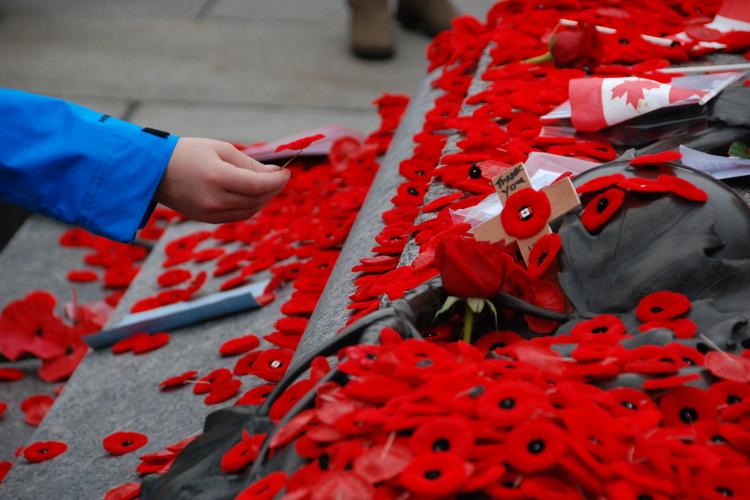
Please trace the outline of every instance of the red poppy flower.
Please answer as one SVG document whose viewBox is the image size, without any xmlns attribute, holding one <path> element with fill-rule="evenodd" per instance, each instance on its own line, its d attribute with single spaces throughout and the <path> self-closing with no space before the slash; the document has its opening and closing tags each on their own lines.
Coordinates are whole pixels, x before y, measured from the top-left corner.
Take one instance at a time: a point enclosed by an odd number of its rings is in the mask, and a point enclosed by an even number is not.
<svg viewBox="0 0 750 500">
<path fill-rule="evenodd" d="M 256 481 L 251 485 L 243 490 L 236 496 L 234 500 L 271 500 L 278 494 L 285 485 L 287 480 L 287 473 L 280 471 L 276 471 Z"/>
<path fill-rule="evenodd" d="M 417 456 L 426 453 L 439 453 L 443 452 L 450 453 L 464 460 L 468 459 L 474 444 L 474 435 L 468 422 L 464 419 L 452 416 L 438 417 L 416 428 L 409 441 L 409 447 L 413 455 Z"/>
<path fill-rule="evenodd" d="M 400 477 L 400 483 L 408 490 L 418 494 L 427 495 L 447 495 L 458 490 L 471 473 L 467 469 L 468 463 L 456 456 L 448 453 L 426 453 L 413 459 L 406 467 Z"/>
<path fill-rule="evenodd" d="M 567 438 L 567 433 L 559 427 L 550 423 L 542 422 L 533 422 L 520 425 L 512 430 L 504 443 L 507 450 L 507 462 L 516 470 L 527 473 L 544 470 L 556 464 L 562 457 L 568 449 Z"/>
<path fill-rule="evenodd" d="M 244 429 L 242 435 L 242 440 L 231 448 L 223 455 L 220 463 L 222 471 L 226 473 L 232 473 L 238 471 L 255 460 L 262 444 L 267 434 L 264 433 L 251 436 Z"/>
<path fill-rule="evenodd" d="M 294 353 L 291 349 L 268 349 L 261 352 L 253 363 L 249 373 L 257 376 L 264 380 L 271 382 L 277 382 L 282 378 L 288 368 Z"/>
<path fill-rule="evenodd" d="M 524 291 L 523 300 L 551 311 L 560 312 L 564 312 L 564 301 L 562 296 L 554 285 L 546 281 L 535 281 Z M 558 324 L 557 322 L 538 318 L 528 315 L 524 315 L 530 329 L 537 333 L 550 333 Z"/>
<path fill-rule="evenodd" d="M 148 333 L 144 332 L 139 332 L 123 339 L 113 344 L 111 350 L 113 354 L 118 355 L 132 350 L 137 343 L 149 335 Z"/>
<path fill-rule="evenodd" d="M 309 500 L 322 500 L 338 498 L 345 499 L 358 499 L 369 500 L 374 499 L 375 492 L 373 486 L 360 476 L 354 472 L 345 470 L 330 470 L 325 472 L 315 481 L 313 490 Z"/>
<path fill-rule="evenodd" d="M 689 310 L 692 304 L 688 298 L 679 293 L 664 291 L 660 291 L 651 294 L 641 299 L 636 309 L 636 315 L 638 319 L 645 322 L 654 321 L 665 321 L 673 319 Z"/>
<path fill-rule="evenodd" d="M 612 145 L 593 141 L 580 141 L 573 144 L 576 150 L 591 157 L 605 162 L 613 160 L 617 158 L 617 153 Z"/>
<path fill-rule="evenodd" d="M 104 438 L 102 443 L 104 449 L 113 455 L 122 455 L 136 450 L 144 446 L 148 443 L 148 437 L 142 434 L 134 432 L 116 432 Z"/>
<path fill-rule="evenodd" d="M 708 393 L 720 407 L 724 406 L 735 405 L 742 402 L 747 399 L 750 399 L 750 385 L 743 383 L 731 381 L 721 381 L 716 383 L 715 383 L 708 389 Z"/>
<path fill-rule="evenodd" d="M 154 309 L 162 306 L 162 303 L 155 297 L 146 297 L 135 302 L 131 308 L 130 312 L 133 313 L 141 312 Z"/>
<path fill-rule="evenodd" d="M 275 421 L 279 420 L 313 387 L 314 383 L 312 380 L 306 379 L 296 382 L 287 389 L 284 392 L 273 404 L 269 412 L 269 418 Z"/>
<path fill-rule="evenodd" d="M 246 353 L 256 348 L 261 344 L 257 336 L 250 334 L 248 335 L 227 341 L 222 344 L 219 349 L 219 353 L 223 356 L 232 356 Z"/>
<path fill-rule="evenodd" d="M 176 387 L 180 387 L 184 386 L 186 381 L 194 379 L 197 374 L 198 376 L 198 371 L 188 371 L 181 375 L 169 378 L 159 383 L 159 387 L 163 389 L 171 389 Z"/>
<path fill-rule="evenodd" d="M 709 351 L 705 357 L 705 364 L 711 373 L 717 377 L 724 380 L 746 383 L 750 383 L 750 360 L 733 354 L 721 351 Z"/>
<path fill-rule="evenodd" d="M 521 239 L 528 238 L 536 234 L 546 226 L 551 213 L 551 207 L 545 192 L 536 191 L 532 188 L 525 188 L 514 193 L 508 198 L 500 215 L 504 230 L 511 236 Z"/>
<path fill-rule="evenodd" d="M 631 388 L 620 388 L 606 391 L 613 398 L 613 402 L 607 405 L 607 409 L 615 416 L 620 417 L 627 417 L 648 412 L 659 411 L 657 406 L 644 392 Z"/>
<path fill-rule="evenodd" d="M 141 487 L 140 483 L 126 483 L 126 484 L 113 488 L 106 493 L 103 500 L 132 500 L 137 498 L 140 494 Z"/>
<path fill-rule="evenodd" d="M 601 314 L 589 320 L 583 321 L 577 324 L 571 329 L 570 334 L 573 339 L 580 342 L 591 335 L 598 336 L 620 336 L 624 334 L 627 329 L 621 319 L 616 316 L 607 314 Z"/>
<path fill-rule="evenodd" d="M 209 393 L 212 389 L 220 384 L 232 379 L 233 375 L 231 371 L 226 368 L 219 368 L 214 370 L 207 375 L 198 380 L 193 389 L 193 393 L 197 395 Z"/>
<path fill-rule="evenodd" d="M 157 277 L 157 283 L 159 286 L 166 287 L 177 285 L 187 281 L 192 278 L 192 274 L 189 270 L 185 269 L 174 269 L 166 271 Z"/>
<path fill-rule="evenodd" d="M 272 384 L 265 384 L 255 387 L 247 392 L 239 399 L 235 403 L 235 405 L 261 405 L 276 386 Z"/>
<path fill-rule="evenodd" d="M 51 359 L 42 361 L 42 366 L 37 370 L 37 374 L 42 381 L 49 382 L 57 382 L 66 379 L 71 376 L 78 365 L 85 356 L 89 349 L 88 345 L 81 339 L 76 337 L 70 339 L 64 355 Z"/>
<path fill-rule="evenodd" d="M 212 405 L 221 403 L 235 396 L 239 390 L 242 384 L 242 381 L 235 379 L 230 379 L 214 385 L 209 393 L 204 399 L 204 403 L 207 405 Z"/>
<path fill-rule="evenodd" d="M 436 248 L 435 259 L 436 268 L 440 271 L 444 288 L 452 295 L 463 297 L 491 297 L 497 294 L 510 272 L 514 260 L 504 250 L 504 246 L 487 242 L 481 242 L 471 239 L 447 235 L 441 238 Z"/>
<path fill-rule="evenodd" d="M 517 380 L 507 380 L 488 390 L 477 399 L 476 413 L 478 417 L 489 422 L 498 429 L 503 429 L 515 426 L 527 420 L 536 412 L 545 410 L 546 395 L 540 387 L 529 382 Z"/>
<path fill-rule="evenodd" d="M 674 176 L 664 175 L 659 175 L 658 180 L 661 184 L 667 187 L 668 191 L 688 199 L 701 202 L 704 202 L 708 200 L 708 194 L 704 191 L 688 181 Z"/>
<path fill-rule="evenodd" d="M 324 138 L 325 138 L 325 134 L 317 134 L 312 136 L 308 136 L 285 144 L 280 145 L 276 148 L 275 152 L 279 152 L 285 150 L 301 150 L 306 148 L 312 144 L 312 143 Z"/>
<path fill-rule="evenodd" d="M 8 407 L 8 404 L 4 402 L 0 401 L 0 417 L 1 417 Z"/>
<path fill-rule="evenodd" d="M 71 270 L 66 275 L 68 280 L 74 282 L 83 283 L 88 282 L 92 282 L 98 280 L 98 275 L 96 272 L 89 270 Z"/>
<path fill-rule="evenodd" d="M 129 263 L 127 264 L 107 268 L 104 272 L 103 281 L 104 285 L 109 288 L 123 288 L 129 286 L 139 271 L 141 266 L 133 266 Z"/>
<path fill-rule="evenodd" d="M 27 397 L 20 403 L 20 408 L 24 413 L 24 420 L 28 425 L 36 427 L 41 423 L 49 409 L 54 403 L 55 399 L 50 396 L 42 394 Z"/>
<path fill-rule="evenodd" d="M 54 458 L 67 451 L 68 446 L 61 442 L 49 441 L 47 442 L 35 442 L 25 447 L 23 451 L 24 458 L 30 462 L 42 462 Z"/>
<path fill-rule="evenodd" d="M 138 355 L 144 354 L 160 348 L 170 342 L 170 335 L 166 332 L 159 332 L 147 336 L 138 338 L 135 343 L 132 350 L 133 354 Z"/>
<path fill-rule="evenodd" d="M 0 381 L 14 382 L 20 380 L 25 376 L 22 370 L 15 368 L 0 368 Z"/>
<path fill-rule="evenodd" d="M 642 155 L 631 159 L 629 163 L 631 166 L 635 166 L 658 163 L 661 163 L 679 160 L 683 156 L 677 151 L 665 151 L 656 154 Z"/>
<path fill-rule="evenodd" d="M 95 237 L 89 232 L 82 228 L 77 227 L 66 230 L 62 233 L 58 241 L 61 246 L 68 247 L 84 247 L 93 248 Z"/>
<path fill-rule="evenodd" d="M 11 361 L 15 361 L 24 353 L 30 353 L 42 359 L 51 359 L 64 355 L 67 347 L 70 328 L 62 322 L 61 318 L 54 314 L 55 298 L 47 292 L 41 291 L 35 291 L 26 295 L 24 299 L 12 302 L 5 307 L 0 315 L 0 352 Z"/>
<path fill-rule="evenodd" d="M 679 387 L 672 390 L 661 398 L 659 405 L 663 415 L 662 424 L 666 426 L 678 426 L 682 427 L 689 426 L 694 422 L 703 421 L 714 421 L 718 419 L 717 405 L 708 394 L 706 391 L 693 387 Z"/>
<path fill-rule="evenodd" d="M 594 197 L 585 207 L 581 215 L 581 222 L 588 231 L 592 231 L 604 224 L 621 205 L 625 194 L 621 189 L 612 188 Z"/>
<path fill-rule="evenodd" d="M 501 349 L 521 341 L 523 340 L 521 336 L 512 331 L 496 331 L 484 335 L 474 342 L 474 346 L 482 352 L 485 353 L 497 349 Z"/>
<path fill-rule="evenodd" d="M 555 233 L 551 233 L 541 237 L 533 246 L 529 255 L 527 272 L 530 278 L 534 280 L 539 279 L 544 272 L 555 259 L 562 243 L 559 234 Z"/>
<path fill-rule="evenodd" d="M 722 500 L 729 497 L 744 498 L 750 496 L 750 486 L 747 482 L 746 479 L 750 473 L 750 467 L 746 466 L 737 466 L 735 467 L 723 467 L 720 469 L 706 468 L 700 471 L 695 475 L 693 483 L 700 498 L 708 500 Z"/>
</svg>

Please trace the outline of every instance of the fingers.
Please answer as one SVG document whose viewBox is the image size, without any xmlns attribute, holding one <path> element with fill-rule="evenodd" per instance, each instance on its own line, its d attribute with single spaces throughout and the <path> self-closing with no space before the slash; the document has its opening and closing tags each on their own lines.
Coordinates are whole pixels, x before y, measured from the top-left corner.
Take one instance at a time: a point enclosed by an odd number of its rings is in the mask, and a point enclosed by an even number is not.
<svg viewBox="0 0 750 500">
<path fill-rule="evenodd" d="M 272 164 L 264 164 L 246 155 L 229 144 L 225 144 L 226 147 L 217 148 L 217 152 L 222 160 L 237 167 L 257 172 L 273 172 L 279 170 L 280 167 Z"/>
<path fill-rule="evenodd" d="M 291 173 L 286 169 L 277 170 L 272 172 L 258 172 L 237 168 L 232 168 L 225 171 L 224 181 L 223 186 L 226 191 L 247 196 L 259 196 L 271 193 L 277 194 L 284 186 L 290 177 Z"/>
</svg>

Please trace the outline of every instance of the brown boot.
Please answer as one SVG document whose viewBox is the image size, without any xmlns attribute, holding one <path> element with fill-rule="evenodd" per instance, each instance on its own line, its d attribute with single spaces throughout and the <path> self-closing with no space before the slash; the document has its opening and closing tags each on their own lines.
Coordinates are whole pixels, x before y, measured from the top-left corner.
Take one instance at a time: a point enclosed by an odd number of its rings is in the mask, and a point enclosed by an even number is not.
<svg viewBox="0 0 750 500">
<path fill-rule="evenodd" d="M 351 10 L 351 27 L 350 36 L 351 50 L 356 56 L 367 59 L 384 59 L 392 57 L 394 53 L 394 41 L 392 19 L 388 11 L 388 0 L 348 0 Z"/>
<path fill-rule="evenodd" d="M 451 20 L 459 15 L 450 2 L 450 0 L 399 0 L 398 6 L 397 17 L 399 21 L 404 27 L 412 29 L 420 29 L 426 32 L 429 36 L 433 37 L 442 31 L 446 30 L 451 28 Z"/>
</svg>

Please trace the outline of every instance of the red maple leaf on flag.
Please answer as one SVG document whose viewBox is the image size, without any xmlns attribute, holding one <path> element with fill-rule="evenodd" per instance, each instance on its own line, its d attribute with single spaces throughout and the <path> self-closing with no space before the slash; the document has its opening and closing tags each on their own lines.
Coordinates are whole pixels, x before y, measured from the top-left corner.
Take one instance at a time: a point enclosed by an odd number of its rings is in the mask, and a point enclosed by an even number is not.
<svg viewBox="0 0 750 500">
<path fill-rule="evenodd" d="M 660 83 L 644 79 L 639 79 L 637 80 L 627 80 L 620 84 L 612 88 L 612 99 L 621 97 L 627 94 L 626 104 L 630 104 L 637 110 L 639 100 L 644 99 L 644 90 L 658 88 L 662 85 Z"/>
</svg>

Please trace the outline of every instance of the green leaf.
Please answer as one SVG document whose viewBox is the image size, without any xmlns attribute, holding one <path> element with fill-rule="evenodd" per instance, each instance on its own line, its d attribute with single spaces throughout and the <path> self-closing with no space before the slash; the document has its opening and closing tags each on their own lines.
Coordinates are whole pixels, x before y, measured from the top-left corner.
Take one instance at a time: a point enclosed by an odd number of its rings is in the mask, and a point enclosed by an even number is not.
<svg viewBox="0 0 750 500">
<path fill-rule="evenodd" d="M 739 142 L 733 142 L 728 151 L 728 155 L 736 158 L 745 159 L 750 159 L 750 151 L 748 148 L 748 146 L 743 143 Z"/>
<path fill-rule="evenodd" d="M 486 301 L 482 298 L 467 298 L 466 301 L 469 308 L 474 312 L 478 314 L 483 310 Z"/>
<path fill-rule="evenodd" d="M 462 300 L 458 297 L 454 296 L 449 296 L 441 308 L 435 315 L 435 319 L 442 313 L 448 311 L 457 301 Z"/>
</svg>

